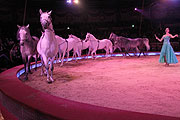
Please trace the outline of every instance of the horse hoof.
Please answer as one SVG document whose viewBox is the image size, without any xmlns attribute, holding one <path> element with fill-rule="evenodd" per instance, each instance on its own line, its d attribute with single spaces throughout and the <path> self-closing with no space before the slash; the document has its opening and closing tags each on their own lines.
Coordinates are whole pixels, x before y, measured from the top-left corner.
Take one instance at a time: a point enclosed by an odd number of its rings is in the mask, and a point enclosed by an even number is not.
<svg viewBox="0 0 180 120">
<path fill-rule="evenodd" d="M 51 84 L 53 82 L 51 81 L 47 81 L 48 84 Z"/>
<path fill-rule="evenodd" d="M 28 70 L 28 73 L 31 74 L 32 74 L 31 70 Z"/>
<path fill-rule="evenodd" d="M 26 75 L 23 80 L 23 81 L 27 81 L 28 79 L 28 77 Z"/>
</svg>

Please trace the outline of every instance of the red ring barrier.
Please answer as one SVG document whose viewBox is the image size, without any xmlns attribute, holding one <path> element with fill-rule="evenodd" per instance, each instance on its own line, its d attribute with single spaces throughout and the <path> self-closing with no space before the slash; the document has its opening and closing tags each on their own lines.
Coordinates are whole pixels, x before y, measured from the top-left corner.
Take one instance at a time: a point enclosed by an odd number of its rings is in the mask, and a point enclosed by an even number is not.
<svg viewBox="0 0 180 120">
<path fill-rule="evenodd" d="M 86 104 L 68 100 L 50 95 L 48 94 L 32 88 L 22 83 L 16 76 L 17 71 L 18 71 L 23 68 L 23 64 L 10 69 L 1 73 L 0 74 L 0 97 L 1 103 L 0 107 L 2 111 L 4 111 L 4 109 L 6 109 L 10 112 L 8 114 L 7 110 L 6 112 L 2 112 L 3 116 L 8 116 L 20 119 L 28 118 L 39 119 L 73 119 L 78 120 L 82 119 L 89 120 L 120 120 L 118 119 L 127 120 L 179 120 L 180 118 L 158 115 L 142 113 L 126 111 L 102 107 L 94 106 L 95 105 Z"/>
</svg>

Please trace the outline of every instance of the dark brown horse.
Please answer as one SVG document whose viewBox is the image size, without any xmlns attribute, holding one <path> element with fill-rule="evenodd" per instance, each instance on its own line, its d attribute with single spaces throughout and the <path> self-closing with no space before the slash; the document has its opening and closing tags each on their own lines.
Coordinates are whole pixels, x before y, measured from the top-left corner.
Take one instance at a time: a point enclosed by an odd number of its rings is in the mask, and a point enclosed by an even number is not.
<svg viewBox="0 0 180 120">
<path fill-rule="evenodd" d="M 120 36 L 115 35 L 117 34 L 111 33 L 109 39 L 113 42 L 114 46 L 114 50 L 113 48 L 114 51 L 117 47 L 121 52 L 123 47 L 125 50 L 125 54 L 128 54 L 129 56 L 129 50 L 132 49 L 136 49 L 136 52 L 140 52 L 139 56 L 142 52 L 141 50 L 144 50 L 142 49 L 145 45 L 146 47 L 146 49 L 149 50 L 150 48 L 149 44 L 149 40 L 146 38 L 137 38 L 133 39 Z"/>
<path fill-rule="evenodd" d="M 17 40 L 20 40 L 20 50 L 22 57 L 22 58 L 24 65 L 25 72 L 25 76 L 24 80 L 27 80 L 28 78 L 28 73 L 31 73 L 30 68 L 30 64 L 32 56 L 33 57 L 35 58 L 36 66 L 37 69 L 37 61 L 38 53 L 36 48 L 37 46 L 37 44 L 39 40 L 39 38 L 30 35 L 29 25 L 25 26 L 21 26 L 17 25 L 18 29 L 19 28 L 17 32 Z"/>
</svg>

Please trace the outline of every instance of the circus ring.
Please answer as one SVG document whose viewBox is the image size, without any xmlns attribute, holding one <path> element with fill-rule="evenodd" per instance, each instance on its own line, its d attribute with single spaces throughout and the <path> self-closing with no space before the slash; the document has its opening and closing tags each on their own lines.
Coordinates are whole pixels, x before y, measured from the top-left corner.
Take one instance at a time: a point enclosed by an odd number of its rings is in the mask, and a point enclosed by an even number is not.
<svg viewBox="0 0 180 120">
<path fill-rule="evenodd" d="M 15 67 L 1 73 L 0 76 L 0 99 L 1 103 L 0 104 L 1 112 L 4 118 L 8 120 L 23 119 L 43 120 L 62 119 L 74 119 L 81 120 L 79 119 L 94 120 L 116 120 L 114 119 L 120 120 L 118 119 L 127 120 L 179 120 L 179 118 L 177 117 L 163 116 L 165 115 L 150 114 L 138 112 L 133 112 L 125 110 L 114 109 L 112 108 L 102 107 L 74 101 L 58 97 L 45 93 L 26 85 L 18 79 L 19 76 L 24 73 L 23 66 L 24 65 L 20 65 L 20 66 Z M 159 53 L 148 53 L 148 55 L 159 55 Z M 111 56 L 122 56 L 122 54 L 115 54 Z M 179 51 L 178 53 L 177 51 L 176 55 L 180 55 Z M 103 57 L 105 56 L 98 55 L 98 57 Z M 67 60 L 69 61 L 73 60 L 71 58 Z M 77 58 L 80 59 L 84 59 L 82 58 Z M 40 64 L 37 66 L 41 66 Z M 32 68 L 34 67 L 33 65 Z"/>
</svg>

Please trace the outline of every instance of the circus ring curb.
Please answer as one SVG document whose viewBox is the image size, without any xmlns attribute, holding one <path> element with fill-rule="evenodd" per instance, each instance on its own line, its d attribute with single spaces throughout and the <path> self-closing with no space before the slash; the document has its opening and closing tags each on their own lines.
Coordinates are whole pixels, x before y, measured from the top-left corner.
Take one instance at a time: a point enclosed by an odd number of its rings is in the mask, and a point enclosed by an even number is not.
<svg viewBox="0 0 180 120">
<path fill-rule="evenodd" d="M 122 110 L 108 108 L 91 105 L 89 104 L 81 103 L 65 99 L 53 96 L 48 94 L 32 88 L 22 83 L 17 77 L 23 73 L 23 65 L 20 65 L 3 72 L 0 75 L 0 106 L 3 117 L 8 120 L 21 119 L 45 120 L 62 119 L 73 119 L 78 120 L 82 119 L 91 120 L 120 120 L 118 119 L 127 120 L 179 120 L 179 118 L 159 115 L 150 114 L 134 112 Z M 148 53 L 148 55 L 159 55 L 159 53 Z M 122 56 L 122 54 L 114 54 L 111 56 Z M 180 55 L 179 51 L 176 55 Z M 70 57 L 69 61 L 72 60 Z M 102 56 L 98 55 L 100 56 L 98 57 L 104 57 Z"/>
</svg>

